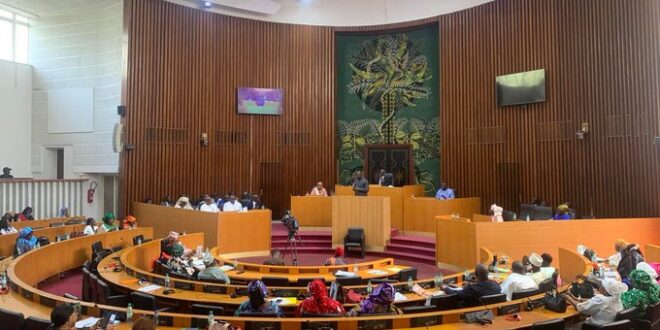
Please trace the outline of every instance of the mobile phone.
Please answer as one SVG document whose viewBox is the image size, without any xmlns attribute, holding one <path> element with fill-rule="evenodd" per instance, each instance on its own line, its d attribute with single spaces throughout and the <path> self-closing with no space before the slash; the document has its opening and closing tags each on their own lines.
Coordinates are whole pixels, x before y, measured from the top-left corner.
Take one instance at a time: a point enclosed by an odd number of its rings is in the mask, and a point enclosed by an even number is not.
<svg viewBox="0 0 660 330">
<path fill-rule="evenodd" d="M 113 324 L 115 320 L 116 316 L 116 314 L 106 314 L 99 322 L 97 326 L 100 329 L 106 329 L 109 324 Z"/>
</svg>

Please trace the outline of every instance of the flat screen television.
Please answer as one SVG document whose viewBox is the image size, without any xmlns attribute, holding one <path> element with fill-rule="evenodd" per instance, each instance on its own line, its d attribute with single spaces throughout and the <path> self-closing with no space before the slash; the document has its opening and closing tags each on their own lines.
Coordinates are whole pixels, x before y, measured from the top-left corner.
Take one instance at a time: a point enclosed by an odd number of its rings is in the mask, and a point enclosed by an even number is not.
<svg viewBox="0 0 660 330">
<path fill-rule="evenodd" d="M 257 88 L 247 87 L 239 87 L 237 94 L 237 110 L 239 114 L 264 115 L 281 115 L 283 111 L 284 93 L 282 89 Z"/>
<path fill-rule="evenodd" d="M 545 69 L 517 73 L 499 76 L 496 79 L 496 85 L 497 103 L 500 107 L 533 103 L 542 102 L 546 101 Z"/>
</svg>

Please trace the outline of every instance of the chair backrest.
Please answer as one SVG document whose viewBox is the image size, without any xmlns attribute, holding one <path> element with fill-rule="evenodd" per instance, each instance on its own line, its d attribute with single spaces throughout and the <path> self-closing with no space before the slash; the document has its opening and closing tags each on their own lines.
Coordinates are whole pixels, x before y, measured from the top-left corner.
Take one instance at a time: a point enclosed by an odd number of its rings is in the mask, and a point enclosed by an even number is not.
<svg viewBox="0 0 660 330">
<path fill-rule="evenodd" d="M 625 319 L 605 324 L 598 327 L 599 329 L 616 330 L 630 330 L 633 328 L 633 324 L 631 320 Z"/>
<path fill-rule="evenodd" d="M 93 255 L 98 253 L 104 250 L 103 247 L 102 243 L 101 241 L 97 241 L 93 243 L 92 243 L 91 247 L 92 249 L 92 253 Z"/>
<path fill-rule="evenodd" d="M 98 276 L 93 273 L 90 272 L 89 277 L 89 301 L 94 302 L 98 302 L 98 286 L 97 284 L 98 280 Z"/>
<path fill-rule="evenodd" d="M 364 229 L 362 228 L 349 228 L 348 231 L 347 236 L 349 241 L 352 242 L 359 242 L 361 241 L 363 236 L 364 236 Z"/>
<path fill-rule="evenodd" d="M 62 222 L 58 222 L 54 223 L 50 223 L 49 226 L 52 227 L 60 227 L 64 226 L 64 223 Z"/>
<path fill-rule="evenodd" d="M 502 214 L 503 220 L 506 221 L 512 221 L 516 220 L 516 215 L 514 212 L 506 210 L 504 210 Z"/>
<path fill-rule="evenodd" d="M 531 204 L 521 204 L 520 206 L 520 210 L 518 218 L 524 220 L 528 217 L 533 220 L 534 215 L 535 205 Z"/>
<path fill-rule="evenodd" d="M 541 293 L 544 293 L 550 291 L 554 288 L 554 280 L 551 276 L 551 278 L 546 279 L 539 283 L 539 287 L 538 291 Z"/>
<path fill-rule="evenodd" d="M 0 308 L 0 323 L 3 329 L 23 329 L 25 320 L 24 315 L 21 313 L 15 312 Z"/>
<path fill-rule="evenodd" d="M 25 321 L 25 330 L 47 330 L 51 322 L 48 320 L 37 318 L 30 316 Z"/>
<path fill-rule="evenodd" d="M 660 320 L 660 302 L 655 304 L 648 307 L 647 310 L 646 316 L 645 318 L 653 323 L 659 320 Z"/>
<path fill-rule="evenodd" d="M 438 310 L 446 310 L 457 309 L 460 300 L 457 294 L 450 294 L 448 295 L 444 295 L 432 297 L 431 302 L 432 305 L 435 305 Z"/>
<path fill-rule="evenodd" d="M 197 304 L 192 304 L 192 314 L 204 315 L 208 315 L 211 310 L 215 316 L 221 316 L 225 314 L 225 310 L 224 307 L 211 305 Z M 202 329 L 206 328 L 208 325 L 207 319 L 194 319 L 193 317 L 192 322 L 193 327 L 196 327 Z"/>
<path fill-rule="evenodd" d="M 43 236 L 41 237 L 37 237 L 38 244 L 42 247 L 50 244 L 50 239 L 49 241 L 48 237 L 43 237 Z"/>
<path fill-rule="evenodd" d="M 512 300 L 522 299 L 525 298 L 530 297 L 539 293 L 539 290 L 537 289 L 529 289 L 527 290 L 523 290 L 515 292 L 512 293 Z"/>
<path fill-rule="evenodd" d="M 130 295 L 131 301 L 135 309 L 139 309 L 151 311 L 155 311 L 157 309 L 156 298 L 150 295 L 139 292 L 132 292 Z"/>
<path fill-rule="evenodd" d="M 502 293 L 498 293 L 500 294 L 495 294 L 483 296 L 479 299 L 482 305 L 501 303 L 506 301 L 506 294 Z"/>
<path fill-rule="evenodd" d="M 341 286 L 354 286 L 361 285 L 362 283 L 362 278 L 359 276 L 355 276 L 351 277 L 337 277 L 336 280 L 337 284 Z"/>
<path fill-rule="evenodd" d="M 107 302 L 107 298 L 111 296 L 111 292 L 110 288 L 106 282 L 98 278 L 97 283 L 97 299 L 99 303 L 103 303 Z"/>
<path fill-rule="evenodd" d="M 144 236 L 141 234 L 134 237 L 133 238 L 133 244 L 134 246 L 138 245 L 142 243 L 144 243 Z"/>
<path fill-rule="evenodd" d="M 564 328 L 564 319 L 562 318 L 539 322 L 537 322 L 533 324 L 531 329 L 534 330 L 563 330 Z"/>
<path fill-rule="evenodd" d="M 81 224 L 82 222 L 81 220 L 71 219 L 73 220 L 69 220 L 64 224 L 69 225 Z"/>
<path fill-rule="evenodd" d="M 552 219 L 553 217 L 553 210 L 551 207 L 541 206 L 536 206 L 534 210 L 534 216 L 531 220 L 545 220 Z"/>
<path fill-rule="evenodd" d="M 270 286 L 285 286 L 283 287 L 290 286 L 290 284 L 288 278 L 284 277 L 264 277 L 263 276 L 262 281 L 267 287 Z"/>
<path fill-rule="evenodd" d="M 58 242 L 65 241 L 69 239 L 69 235 L 65 234 L 61 235 L 57 235 L 56 238 L 56 242 Z"/>
<path fill-rule="evenodd" d="M 408 278 L 412 278 L 412 280 L 416 280 L 417 278 L 417 272 L 418 272 L 417 268 L 408 268 L 410 269 L 401 270 L 398 274 L 398 281 L 400 282 L 404 282 L 408 280 Z"/>
<path fill-rule="evenodd" d="M 637 312 L 637 308 L 636 307 L 633 307 L 619 311 L 616 315 L 615 318 L 616 321 L 623 320 L 630 320 L 632 321 L 636 319 Z"/>
<path fill-rule="evenodd" d="M 90 287 L 89 283 L 90 279 L 90 272 L 87 268 L 83 267 L 82 270 L 82 291 L 81 289 L 82 296 L 82 300 L 85 301 L 90 301 Z"/>
<path fill-rule="evenodd" d="M 432 312 L 436 311 L 436 306 L 432 305 L 430 306 L 412 306 L 402 307 L 401 309 L 404 314 L 408 314 L 425 313 Z"/>
</svg>

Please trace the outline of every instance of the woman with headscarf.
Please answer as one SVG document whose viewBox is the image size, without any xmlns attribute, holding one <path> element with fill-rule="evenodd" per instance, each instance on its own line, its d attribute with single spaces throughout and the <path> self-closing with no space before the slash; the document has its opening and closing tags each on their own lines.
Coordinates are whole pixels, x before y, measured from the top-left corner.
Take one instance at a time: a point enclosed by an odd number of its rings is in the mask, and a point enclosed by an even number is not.
<svg viewBox="0 0 660 330">
<path fill-rule="evenodd" d="M 621 295 L 621 300 L 625 309 L 629 308 L 636 307 L 639 318 L 645 315 L 648 306 L 655 304 L 660 302 L 660 287 L 647 273 L 642 270 L 633 270 L 629 275 L 629 279 L 633 287 L 633 289 Z"/>
<path fill-rule="evenodd" d="M 610 265 L 615 267 L 618 266 L 618 265 L 621 260 L 621 250 L 625 249 L 626 246 L 628 246 L 628 242 L 622 239 L 617 239 L 615 242 L 614 247 L 616 252 L 608 258 L 608 261 Z"/>
<path fill-rule="evenodd" d="M 175 208 L 179 208 L 183 209 L 192 210 L 194 209 L 191 204 L 189 198 L 185 196 L 181 196 L 177 201 L 174 207 Z"/>
<path fill-rule="evenodd" d="M 374 289 L 367 299 L 363 300 L 360 304 L 348 312 L 348 316 L 354 316 L 368 314 L 395 314 L 399 315 L 403 312 L 394 305 L 395 293 L 395 289 L 390 283 L 382 283 Z"/>
<path fill-rule="evenodd" d="M 285 316 L 284 315 L 280 307 L 277 303 L 267 301 L 268 293 L 268 289 L 262 281 L 258 280 L 249 283 L 248 288 L 248 292 L 249 300 L 242 303 L 236 311 L 234 316 L 239 316 L 243 313 L 260 313 L 277 315 L 279 317 Z"/>
<path fill-rule="evenodd" d="M 334 314 L 341 315 L 345 313 L 345 311 L 341 303 L 329 297 L 328 294 L 325 283 L 319 279 L 315 279 L 309 284 L 308 289 L 312 296 L 300 303 L 296 312 L 297 317 L 300 317 L 304 314 Z"/>
<path fill-rule="evenodd" d="M 96 222 L 95 219 L 90 217 L 86 219 L 86 226 L 84 227 L 83 234 L 86 236 L 94 235 L 98 229 L 98 226 L 96 226 Z"/>
<path fill-rule="evenodd" d="M 62 206 L 59 211 L 58 213 L 58 217 L 70 217 L 70 215 L 69 208 L 66 206 Z"/>
<path fill-rule="evenodd" d="M 179 233 L 172 230 L 164 240 L 162 247 L 162 252 L 168 255 L 164 256 L 161 254 L 161 259 L 169 260 L 169 259 L 173 258 L 177 258 L 187 256 L 193 253 L 193 251 L 185 248 L 179 240 Z"/>
<path fill-rule="evenodd" d="M 19 235 L 16 241 L 16 256 L 19 256 L 33 249 L 37 246 L 37 242 L 38 242 L 37 238 L 33 236 L 33 231 L 31 227 L 24 227 L 19 231 Z"/>
<path fill-rule="evenodd" d="M 127 215 L 125 219 L 122 222 L 122 229 L 126 230 L 127 229 L 132 229 L 137 228 L 137 219 L 133 216 L 131 215 Z"/>
<path fill-rule="evenodd" d="M 335 251 L 334 256 L 327 259 L 324 264 L 326 266 L 342 265 L 346 265 L 346 263 L 343 258 L 344 256 L 344 249 L 341 247 L 337 247 Z"/>
<path fill-rule="evenodd" d="M 33 211 L 32 207 L 28 206 L 22 212 L 18 214 L 18 220 L 21 221 L 27 221 L 34 220 Z"/>
<path fill-rule="evenodd" d="M 581 313 L 588 316 L 586 323 L 597 325 L 607 324 L 614 321 L 618 312 L 624 309 L 620 298 L 622 294 L 628 290 L 628 287 L 623 283 L 611 278 L 606 278 L 599 284 L 598 292 L 592 298 L 585 301 L 581 301 L 571 295 L 566 295 L 566 299 L 570 303 Z"/>
<path fill-rule="evenodd" d="M 102 219 L 103 223 L 98 229 L 98 233 L 104 233 L 113 231 L 118 230 L 118 228 L 115 224 L 114 214 L 109 212 L 107 213 L 106 213 Z"/>
<path fill-rule="evenodd" d="M 646 262 L 641 262 L 636 265 L 636 270 L 641 270 L 645 272 L 650 276 L 653 281 L 657 281 L 655 282 L 658 283 L 658 274 L 655 268 L 650 264 Z"/>
<path fill-rule="evenodd" d="M 16 233 L 17 231 L 14 227 L 10 225 L 10 220 L 11 222 L 12 218 L 7 212 L 0 220 L 0 234 L 3 235 Z"/>
<path fill-rule="evenodd" d="M 560 204 L 556 209 L 556 212 L 554 216 L 553 215 L 553 220 L 569 220 L 571 219 L 570 210 L 568 203 L 562 203 L 564 204 Z"/>
<path fill-rule="evenodd" d="M 628 280 L 628 277 L 631 272 L 636 269 L 636 265 L 640 262 L 645 262 L 644 258 L 640 250 L 638 245 L 634 244 L 630 244 L 620 251 L 621 255 L 621 259 L 617 267 L 617 270 L 622 279 L 624 283 L 631 284 Z"/>
</svg>

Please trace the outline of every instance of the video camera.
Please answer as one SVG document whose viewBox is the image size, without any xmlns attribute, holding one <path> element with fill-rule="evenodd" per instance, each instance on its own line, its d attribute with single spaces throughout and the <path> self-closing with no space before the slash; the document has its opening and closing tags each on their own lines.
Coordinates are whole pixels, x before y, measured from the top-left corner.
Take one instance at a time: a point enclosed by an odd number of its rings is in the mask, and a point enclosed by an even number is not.
<svg viewBox="0 0 660 330">
<path fill-rule="evenodd" d="M 293 238 L 293 236 L 297 233 L 299 229 L 299 225 L 298 221 L 295 217 L 291 215 L 290 211 L 286 211 L 286 212 L 285 216 L 281 220 L 283 224 L 287 227 L 289 234 L 289 239 Z"/>
</svg>

